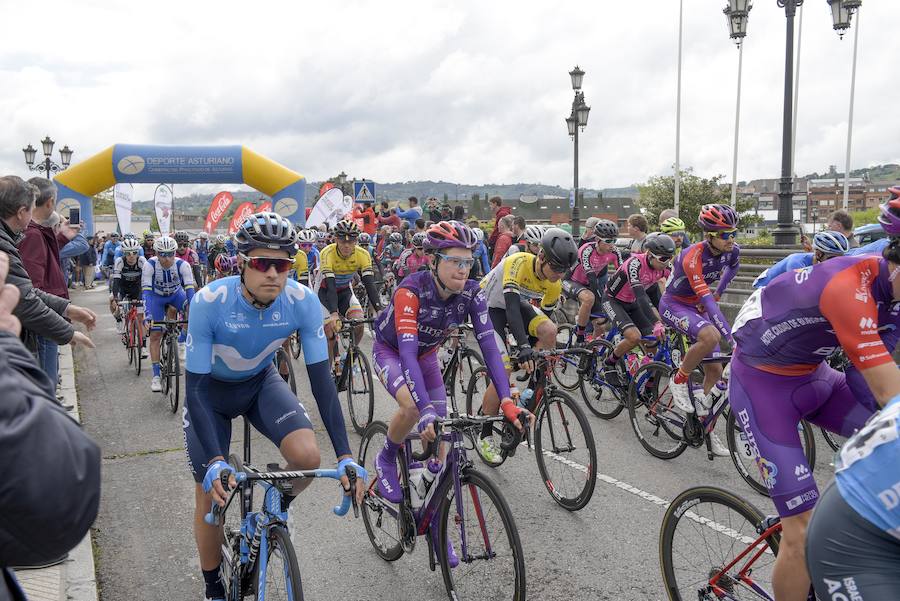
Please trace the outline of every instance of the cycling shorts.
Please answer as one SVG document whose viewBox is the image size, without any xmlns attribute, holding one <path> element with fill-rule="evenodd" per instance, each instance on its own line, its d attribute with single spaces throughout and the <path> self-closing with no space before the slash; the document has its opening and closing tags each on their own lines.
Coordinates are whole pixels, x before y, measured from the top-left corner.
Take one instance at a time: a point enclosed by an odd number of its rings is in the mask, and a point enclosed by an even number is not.
<svg viewBox="0 0 900 601">
<path fill-rule="evenodd" d="M 312 429 L 311 421 L 306 410 L 273 365 L 269 366 L 245 381 L 226 381 L 209 378 L 208 398 L 217 400 L 217 406 L 212 408 L 211 413 L 217 438 L 221 449 L 228 449 L 231 441 L 232 420 L 244 415 L 256 429 L 278 447 L 287 435 L 299 429 Z M 193 426 L 187 405 L 183 409 L 183 427 L 184 441 L 189 466 L 196 482 L 201 483 L 206 474 L 208 457 L 203 457 L 202 448 Z"/>
<path fill-rule="evenodd" d="M 610 296 L 607 297 L 603 302 L 603 308 L 608 317 L 612 319 L 614 325 L 623 335 L 627 328 L 634 327 L 638 328 L 642 336 L 648 336 L 652 335 L 655 321 L 649 318 L 636 302 L 625 302 Z"/>
<path fill-rule="evenodd" d="M 846 503 L 833 481 L 823 494 L 811 518 L 806 534 L 806 558 L 810 576 L 818 598 L 840 600 L 862 599 L 867 600 L 900 599 L 900 540 L 880 529 L 864 518 Z"/>
<path fill-rule="evenodd" d="M 754 453 L 762 479 L 769 491 L 776 509 L 781 517 L 793 516 L 811 510 L 819 497 L 819 492 L 802 448 L 798 428 L 800 421 L 805 420 L 813 424 L 846 437 L 863 426 L 873 411 L 861 404 L 848 386 L 844 375 L 822 362 L 812 374 L 793 376 L 774 374 L 748 365 L 742 360 L 739 347 L 732 356 L 729 386 L 729 402 L 738 424 L 742 429 L 741 444 L 750 445 L 750 452 Z"/>
<path fill-rule="evenodd" d="M 134 285 L 127 285 L 123 283 L 119 283 L 119 297 L 123 299 L 142 301 L 142 291 L 140 283 L 139 281 Z"/>
<path fill-rule="evenodd" d="M 363 311 L 360 303 L 356 296 L 351 286 L 337 291 L 338 305 L 338 311 L 339 315 L 348 319 L 361 319 L 363 316 Z M 322 304 L 323 318 L 326 323 L 330 321 L 330 313 L 325 305 L 325 301 L 327 294 L 324 289 L 320 289 L 318 293 L 321 304 Z"/>
<path fill-rule="evenodd" d="M 173 295 L 161 296 L 151 292 L 148 296 L 148 304 L 145 308 L 146 314 L 151 320 L 160 322 L 166 320 L 166 311 L 167 307 L 173 307 L 179 311 L 183 311 L 186 304 L 186 294 L 183 288 L 179 288 Z"/>
<path fill-rule="evenodd" d="M 579 297 L 581 291 L 589 291 L 593 296 L 593 304 L 591 310 L 591 317 L 595 318 L 600 317 L 605 317 L 606 313 L 602 307 L 603 298 L 588 287 L 573 280 L 564 280 L 562 285 L 563 293 L 568 298 L 580 302 Z"/>
<path fill-rule="evenodd" d="M 375 371 L 378 377 L 391 396 L 396 398 L 398 390 L 407 386 L 398 350 L 383 342 L 375 341 L 373 345 L 373 355 Z M 417 358 L 418 363 L 423 375 L 428 397 L 439 417 L 446 417 L 446 390 L 437 356 L 437 348 Z"/>
</svg>

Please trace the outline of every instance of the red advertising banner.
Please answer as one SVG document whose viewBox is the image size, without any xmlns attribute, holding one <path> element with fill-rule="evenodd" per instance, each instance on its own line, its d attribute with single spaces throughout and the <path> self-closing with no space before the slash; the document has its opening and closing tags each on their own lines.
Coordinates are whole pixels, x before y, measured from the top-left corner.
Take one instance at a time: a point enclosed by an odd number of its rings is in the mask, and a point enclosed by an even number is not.
<svg viewBox="0 0 900 601">
<path fill-rule="evenodd" d="M 215 196 L 211 203 L 204 227 L 205 231 L 210 234 L 215 230 L 219 222 L 229 206 L 233 201 L 233 196 L 230 192 L 224 191 Z"/>
<path fill-rule="evenodd" d="M 272 210 L 272 204 L 270 201 L 266 201 L 254 210 L 255 213 L 264 212 L 268 212 Z"/>
<path fill-rule="evenodd" d="M 245 202 L 238 206 L 232 219 L 229 226 L 228 233 L 233 234 L 238 228 L 244 220 L 245 220 L 255 212 L 252 202 Z"/>
<path fill-rule="evenodd" d="M 319 198 L 323 195 L 329 190 L 335 187 L 333 183 L 329 182 L 326 182 L 320 187 L 319 192 Z"/>
</svg>

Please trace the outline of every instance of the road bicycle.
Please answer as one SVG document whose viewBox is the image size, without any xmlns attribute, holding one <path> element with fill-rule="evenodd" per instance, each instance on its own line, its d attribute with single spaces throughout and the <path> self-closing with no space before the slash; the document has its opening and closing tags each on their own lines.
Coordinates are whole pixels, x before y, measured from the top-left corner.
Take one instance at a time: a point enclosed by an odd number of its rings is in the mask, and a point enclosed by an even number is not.
<svg viewBox="0 0 900 601">
<path fill-rule="evenodd" d="M 774 601 L 772 589 L 772 575 L 775 559 L 779 550 L 782 527 L 779 516 L 767 516 L 746 500 L 720 488 L 702 486 L 686 490 L 670 503 L 662 521 L 659 539 L 659 554 L 661 574 L 666 592 L 670 601 L 741 601 L 751 599 Z M 808 599 L 816 599 L 811 587 Z"/>
<path fill-rule="evenodd" d="M 142 354 L 144 346 L 144 340 L 138 308 L 144 306 L 141 300 L 135 300 L 123 299 L 120 304 L 122 313 L 124 314 L 124 331 L 122 335 L 123 344 L 126 346 L 129 363 L 134 369 L 137 376 L 140 376 L 142 365 Z"/>
<path fill-rule="evenodd" d="M 297 394 L 295 374 L 290 355 L 283 347 L 279 347 L 275 352 L 273 362 L 279 374 L 289 385 L 293 393 Z"/>
<path fill-rule="evenodd" d="M 441 371 L 448 397 L 455 400 L 457 394 L 464 395 L 472 375 L 476 369 L 484 364 L 484 360 L 478 351 L 468 346 L 467 334 L 473 330 L 473 326 L 468 323 L 462 323 L 454 332 L 450 333 L 442 348 L 438 352 L 438 356 L 442 364 Z"/>
<path fill-rule="evenodd" d="M 522 547 L 513 515 L 498 485 L 475 469 L 466 455 L 467 431 L 504 420 L 503 416 L 475 417 L 459 414 L 451 399 L 451 417 L 434 422 L 438 438 L 444 445 L 430 444 L 422 453 L 412 452 L 412 442 L 419 438 L 418 434 L 409 434 L 398 452 L 400 482 L 402 501 L 396 505 L 381 497 L 376 478 L 369 484 L 362 510 L 363 519 L 369 539 L 378 555 L 386 561 L 397 561 L 404 553 L 412 554 L 419 536 L 426 536 L 430 569 L 434 571 L 439 563 L 447 593 L 451 599 L 503 600 L 524 601 L 526 597 L 525 567 Z M 387 436 L 387 424 L 374 420 L 362 435 L 359 458 L 369 473 L 375 473 L 375 458 L 383 447 Z M 423 476 L 432 469 L 420 463 L 435 455 L 442 445 L 448 450 L 430 486 Z M 509 446 L 518 445 L 520 438 L 513 436 L 506 441 Z"/>
<path fill-rule="evenodd" d="M 358 325 L 371 324 L 374 320 L 370 318 L 341 320 L 341 327 L 336 333 L 336 346 L 344 348 L 343 354 L 336 352 L 332 373 L 339 393 L 345 392 L 352 425 L 357 433 L 362 435 L 374 416 L 374 390 L 372 372 L 369 361 L 364 350 L 359 347 L 356 341 L 354 331 Z"/>
<path fill-rule="evenodd" d="M 326 478 L 337 480 L 343 475 L 335 469 L 284 471 L 276 464 L 268 464 L 266 470 L 261 470 L 250 464 L 250 424 L 244 417 L 244 445 L 243 460 L 232 453 L 229 458 L 237 486 L 230 490 L 224 508 L 213 502 L 210 512 L 203 517 L 207 524 L 224 527 L 220 576 L 226 592 L 226 601 L 240 601 L 246 596 L 252 596 L 259 600 L 303 601 L 301 576 L 295 548 L 290 538 L 287 509 L 284 505 L 284 494 L 292 494 L 293 479 Z M 356 518 L 359 512 L 355 499 L 357 476 L 355 469 L 348 467 L 346 471 L 350 485 L 349 496 L 342 494 L 341 504 L 332 510 L 337 516 L 345 516 L 352 505 Z M 255 486 L 262 489 L 263 498 L 259 510 L 253 511 L 253 494 Z M 220 479 L 225 490 L 229 490 L 229 478 L 232 474 L 231 470 L 223 470 Z M 240 509 L 239 516 L 227 511 L 236 498 Z"/>
<path fill-rule="evenodd" d="M 160 342 L 160 370 L 162 393 L 168 398 L 172 414 L 177 411 L 181 392 L 181 378 L 183 372 L 180 360 L 178 342 L 182 326 L 188 324 L 187 320 L 173 319 L 168 319 L 161 321 L 151 321 L 151 327 L 163 327 L 163 333 Z"/>
<path fill-rule="evenodd" d="M 555 363 L 564 357 L 590 352 L 579 348 L 535 351 L 532 356 L 536 363 L 535 369 L 526 379 L 525 396 L 519 400 L 535 415 L 534 442 L 536 463 L 546 489 L 555 502 L 570 512 L 584 508 L 591 499 L 597 481 L 597 452 L 592 430 L 585 414 L 573 398 L 555 384 L 552 378 Z M 482 398 L 489 383 L 487 369 L 483 366 L 474 371 L 466 395 L 466 412 L 470 415 L 482 415 L 482 407 L 476 404 L 478 398 Z M 480 459 L 490 467 L 499 467 L 512 453 L 501 448 L 497 458 L 484 456 L 477 439 L 488 432 L 472 431 L 470 435 Z M 502 446 L 495 442 L 503 434 L 495 427 L 488 433 L 494 449 Z"/>
</svg>

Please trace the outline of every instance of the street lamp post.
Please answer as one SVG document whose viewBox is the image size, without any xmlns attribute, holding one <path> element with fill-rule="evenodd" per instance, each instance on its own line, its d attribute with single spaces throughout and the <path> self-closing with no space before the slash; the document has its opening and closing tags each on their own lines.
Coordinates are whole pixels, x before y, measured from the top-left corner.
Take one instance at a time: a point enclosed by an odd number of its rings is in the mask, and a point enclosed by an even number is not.
<svg viewBox="0 0 900 601">
<path fill-rule="evenodd" d="M 48 179 L 52 179 L 52 175 L 64 170 L 70 165 L 71 159 L 73 152 L 66 144 L 59 152 L 61 161 L 61 165 L 54 162 L 51 158 L 55 142 L 47 135 L 41 142 L 45 159 L 35 165 L 35 159 L 37 152 L 30 144 L 25 148 L 22 149 L 25 156 L 25 162 L 30 171 L 40 172 Z"/>
<path fill-rule="evenodd" d="M 581 90 L 583 79 L 585 72 L 577 66 L 569 73 L 573 89 L 575 93 L 570 116 L 565 119 L 569 135 L 573 138 L 574 144 L 574 197 L 571 209 L 571 224 L 572 236 L 576 238 L 579 236 L 580 220 L 580 212 L 578 192 L 579 184 L 579 157 L 578 153 L 579 127 L 583 131 L 586 126 L 590 109 L 585 103 L 584 94 Z"/>
<path fill-rule="evenodd" d="M 731 198 L 731 204 L 736 208 L 738 147 L 739 133 L 742 69 L 743 39 L 746 35 L 749 12 L 752 8 L 752 0 L 729 0 L 729 4 L 724 9 L 729 28 L 730 37 L 737 44 L 739 53 L 739 61 L 737 79 L 737 91 L 733 159 L 733 172 Z"/>
<path fill-rule="evenodd" d="M 862 0 L 827 0 L 832 8 L 833 28 L 838 32 L 840 39 L 851 25 L 853 15 L 857 13 L 857 22 L 854 34 L 854 41 L 852 63 L 850 96 L 846 153 L 843 193 L 843 209 L 848 211 L 849 199 L 849 193 L 850 163 L 855 90 L 856 69 L 859 27 L 859 19 L 858 10 L 861 5 Z"/>
</svg>

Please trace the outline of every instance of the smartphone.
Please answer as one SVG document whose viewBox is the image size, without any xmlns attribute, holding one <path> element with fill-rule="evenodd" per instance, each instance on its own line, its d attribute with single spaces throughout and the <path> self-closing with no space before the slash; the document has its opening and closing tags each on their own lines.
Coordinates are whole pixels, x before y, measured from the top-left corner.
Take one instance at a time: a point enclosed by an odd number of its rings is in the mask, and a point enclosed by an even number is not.
<svg viewBox="0 0 900 601">
<path fill-rule="evenodd" d="M 70 209 L 69 216 L 69 221 L 70 225 L 80 225 L 80 207 L 74 207 Z"/>
</svg>

